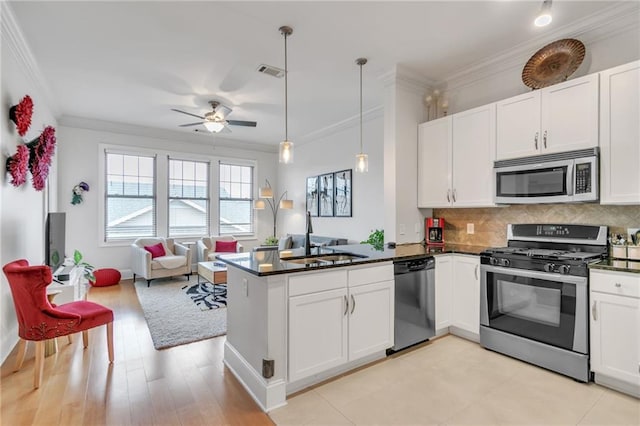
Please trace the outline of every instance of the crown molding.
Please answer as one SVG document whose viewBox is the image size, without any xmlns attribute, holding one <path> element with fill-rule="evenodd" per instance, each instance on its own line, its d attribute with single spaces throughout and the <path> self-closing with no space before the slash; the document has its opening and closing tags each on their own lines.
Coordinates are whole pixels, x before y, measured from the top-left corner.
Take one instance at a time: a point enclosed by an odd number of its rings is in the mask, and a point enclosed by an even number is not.
<svg viewBox="0 0 640 426">
<path fill-rule="evenodd" d="M 321 138 L 326 137 L 359 125 L 360 114 L 358 114 L 307 134 L 300 138 L 298 144 L 303 145 L 312 142 Z M 368 122 L 368 121 L 383 117 L 384 107 L 381 105 L 363 112 L 363 117 L 362 115 L 363 122 Z"/>
<path fill-rule="evenodd" d="M 433 89 L 433 87 L 437 85 L 436 81 L 427 77 L 420 73 L 401 65 L 396 65 L 391 70 L 384 73 L 379 77 L 384 87 L 388 87 L 394 85 L 399 86 L 414 91 L 420 91 L 424 92 Z"/>
<path fill-rule="evenodd" d="M 44 97 L 44 103 L 56 118 L 60 116 L 61 110 L 53 95 L 47 82 L 21 31 L 9 2 L 0 1 L 0 15 L 2 39 L 2 46 L 8 48 L 15 58 L 27 79 L 35 88 L 38 93 Z"/>
<path fill-rule="evenodd" d="M 175 142 L 176 141 L 188 142 L 201 145 L 206 144 L 213 144 L 217 147 L 272 153 L 278 153 L 278 146 L 269 145 L 229 139 L 219 136 L 212 137 L 209 132 L 188 133 L 171 130 L 160 129 L 130 124 L 106 121 L 74 116 L 63 115 L 58 122 L 59 125 L 68 127 L 122 134 L 161 139 Z"/>
<path fill-rule="evenodd" d="M 542 35 L 529 40 L 483 61 L 474 63 L 460 71 L 453 74 L 445 80 L 447 90 L 452 91 L 471 84 L 489 77 L 497 72 L 523 66 L 523 60 L 527 59 L 541 47 L 561 38 L 575 38 L 580 37 L 582 42 L 588 45 L 626 31 L 639 27 L 638 16 L 640 10 L 639 3 L 633 1 L 615 5 L 604 11 L 593 14 L 571 24 L 546 33 Z"/>
</svg>

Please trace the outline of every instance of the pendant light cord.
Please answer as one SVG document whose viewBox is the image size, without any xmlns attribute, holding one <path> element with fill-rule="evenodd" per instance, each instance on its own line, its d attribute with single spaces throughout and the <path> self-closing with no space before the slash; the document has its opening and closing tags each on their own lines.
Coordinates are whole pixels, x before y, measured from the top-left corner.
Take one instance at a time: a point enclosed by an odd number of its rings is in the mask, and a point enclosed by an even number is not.
<svg viewBox="0 0 640 426">
<path fill-rule="evenodd" d="M 364 153 L 363 152 L 363 138 L 362 113 L 363 108 L 362 105 L 363 101 L 362 100 L 362 79 L 363 81 L 362 74 L 362 68 L 364 64 L 360 62 L 360 113 L 360 154 Z"/>
<path fill-rule="evenodd" d="M 288 83 L 287 50 L 287 38 L 288 34 L 284 31 L 284 38 L 285 56 L 284 54 L 285 62 L 285 140 L 288 141 L 288 87 Z"/>
</svg>

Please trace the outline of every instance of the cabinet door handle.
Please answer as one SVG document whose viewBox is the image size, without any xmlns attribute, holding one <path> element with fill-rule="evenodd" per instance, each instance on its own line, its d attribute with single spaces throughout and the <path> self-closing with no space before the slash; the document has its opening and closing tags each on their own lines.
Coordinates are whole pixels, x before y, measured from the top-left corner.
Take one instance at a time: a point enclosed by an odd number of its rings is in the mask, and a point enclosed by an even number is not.
<svg viewBox="0 0 640 426">
<path fill-rule="evenodd" d="M 352 305 L 351 310 L 351 314 L 353 314 L 356 305 L 354 296 L 352 294 L 351 296 Z"/>
<path fill-rule="evenodd" d="M 345 311 L 343 315 L 346 316 L 349 310 L 349 304 L 348 299 L 346 295 L 342 296 L 344 297 L 345 307 Z"/>
<path fill-rule="evenodd" d="M 546 150 L 547 146 L 547 131 L 546 129 L 543 135 L 543 145 Z"/>
<path fill-rule="evenodd" d="M 597 313 L 596 306 L 597 308 L 597 303 L 595 300 L 592 305 L 592 316 L 594 321 L 597 321 Z"/>
<path fill-rule="evenodd" d="M 450 194 L 450 190 L 448 188 L 447 193 L 447 201 L 450 202 L 451 202 Z"/>
<path fill-rule="evenodd" d="M 452 194 L 453 201 L 456 202 L 456 189 L 453 189 Z"/>
<path fill-rule="evenodd" d="M 474 270 L 474 275 L 476 280 L 478 280 L 478 271 L 479 265 L 476 264 Z"/>
<path fill-rule="evenodd" d="M 539 132 L 536 132 L 535 134 L 534 141 L 535 148 L 537 151 L 538 147 L 538 142 Z"/>
</svg>

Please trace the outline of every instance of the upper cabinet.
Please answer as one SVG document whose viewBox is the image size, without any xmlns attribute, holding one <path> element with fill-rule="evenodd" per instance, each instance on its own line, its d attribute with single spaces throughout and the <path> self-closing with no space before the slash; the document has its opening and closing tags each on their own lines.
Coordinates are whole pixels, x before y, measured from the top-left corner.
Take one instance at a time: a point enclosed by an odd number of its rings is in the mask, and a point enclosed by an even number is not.
<svg viewBox="0 0 640 426">
<path fill-rule="evenodd" d="M 427 208 L 442 207 L 472 207 L 493 206 L 493 163 L 495 159 L 495 104 L 490 104 L 433 121 L 421 124 L 419 128 L 418 157 L 418 206 Z"/>
<path fill-rule="evenodd" d="M 600 109 L 601 184 L 600 200 L 602 204 L 640 204 L 640 67 L 640 61 L 629 63 L 600 73 L 601 88 Z"/>
<path fill-rule="evenodd" d="M 588 148 L 598 146 L 598 74 L 594 74 L 558 84 L 501 101 L 497 103 L 496 146 L 496 159 L 499 160 Z"/>
</svg>

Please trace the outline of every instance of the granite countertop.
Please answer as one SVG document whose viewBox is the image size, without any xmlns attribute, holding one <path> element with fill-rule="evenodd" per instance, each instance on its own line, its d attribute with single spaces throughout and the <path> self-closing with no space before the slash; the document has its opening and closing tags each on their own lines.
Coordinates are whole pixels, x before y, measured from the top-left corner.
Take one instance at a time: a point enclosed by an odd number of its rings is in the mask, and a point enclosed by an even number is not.
<svg viewBox="0 0 640 426">
<path fill-rule="evenodd" d="M 436 255 L 453 253 L 460 254 L 478 255 L 488 247 L 450 244 L 443 246 L 427 246 L 418 243 L 414 244 L 400 244 L 392 249 L 386 246 L 382 249 L 378 250 L 367 244 L 344 245 L 314 248 L 310 257 L 343 253 L 348 253 L 356 255 L 353 259 L 305 264 L 290 262 L 293 260 L 305 257 L 303 248 L 282 251 L 274 250 L 217 255 L 217 259 L 231 265 L 256 275 L 264 276 L 332 268 L 336 267 L 389 261 L 418 259 Z"/>
<path fill-rule="evenodd" d="M 632 260 L 622 259 L 608 258 L 599 262 L 589 265 L 589 269 L 593 269 L 608 270 L 622 272 L 640 273 L 640 260 Z"/>
</svg>

